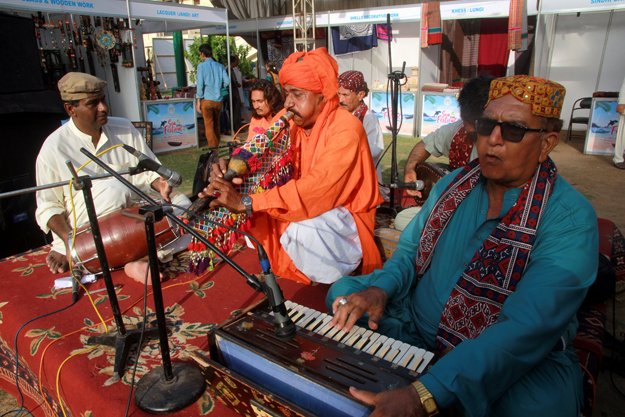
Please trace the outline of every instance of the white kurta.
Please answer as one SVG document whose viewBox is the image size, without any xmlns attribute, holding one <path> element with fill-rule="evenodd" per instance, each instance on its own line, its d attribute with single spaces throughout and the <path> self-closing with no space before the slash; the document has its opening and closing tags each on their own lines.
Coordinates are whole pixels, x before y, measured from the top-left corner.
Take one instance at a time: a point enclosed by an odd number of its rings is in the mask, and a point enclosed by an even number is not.
<svg viewBox="0 0 625 417">
<path fill-rule="evenodd" d="M 36 161 L 36 178 L 38 186 L 71 180 L 72 176 L 65 162 L 70 161 L 77 170 L 83 163 L 90 162 L 80 171 L 78 175 L 93 175 L 106 174 L 105 170 L 92 161 L 79 150 L 83 148 L 96 155 L 115 145 L 128 144 L 151 158 L 156 159 L 141 135 L 128 120 L 109 116 L 108 122 L 102 129 L 102 134 L 96 148 L 94 147 L 90 136 L 81 132 L 71 119 L 51 134 L 43 144 Z M 41 229 L 46 233 L 50 230 L 47 225 L 51 217 L 58 214 L 65 214 L 70 225 L 74 224 L 71 210 L 75 210 L 77 227 L 87 223 L 88 219 L 82 192 L 73 189 L 73 202 L 70 196 L 69 185 L 37 191 L 37 200 L 36 219 Z M 93 181 L 92 192 L 98 216 L 131 205 L 137 198 L 122 184 L 114 178 Z M 99 156 L 101 160 L 117 172 L 136 166 L 139 160 L 123 148 L 119 146 Z M 143 191 L 151 191 L 150 184 L 160 176 L 153 172 L 146 172 L 132 176 L 125 175 L 126 179 Z M 65 254 L 65 244 L 54 233 L 53 249 L 62 254 Z"/>
<path fill-rule="evenodd" d="M 383 184 L 382 177 L 381 165 L 378 163 L 384 149 L 384 143 L 383 134 L 377 118 L 369 109 L 363 119 L 363 127 L 366 133 L 368 142 L 374 162 L 377 165 L 376 170 L 378 178 L 378 183 Z"/>
</svg>

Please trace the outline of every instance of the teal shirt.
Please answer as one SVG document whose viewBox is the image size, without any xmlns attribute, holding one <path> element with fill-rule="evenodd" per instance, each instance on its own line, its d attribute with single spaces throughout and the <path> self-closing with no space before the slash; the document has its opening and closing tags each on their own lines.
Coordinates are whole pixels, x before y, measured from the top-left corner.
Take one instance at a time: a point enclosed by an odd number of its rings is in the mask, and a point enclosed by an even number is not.
<svg viewBox="0 0 625 417">
<path fill-rule="evenodd" d="M 596 275 L 598 258 L 598 235 L 596 215 L 589 202 L 559 175 L 546 209 L 543 214 L 529 262 L 516 291 L 507 298 L 497 322 L 474 339 L 465 341 L 438 360 L 420 379 L 442 408 L 459 402 L 466 415 L 492 415 L 490 408 L 517 381 L 540 363 L 552 360 L 569 366 L 573 378 L 580 375 L 576 357 L 570 345 L 577 328 L 576 313 Z M 452 289 L 471 258 L 516 200 L 521 189 L 510 189 L 505 194 L 502 210 L 497 219 L 487 219 L 488 199 L 484 183 L 480 181 L 459 207 L 439 240 L 430 266 L 416 286 L 415 257 L 421 231 L 435 202 L 459 170 L 455 170 L 437 183 L 423 208 L 403 232 L 393 255 L 380 270 L 360 278 L 364 285 L 381 287 L 389 294 L 388 314 L 401 318 L 405 341 L 421 345 L 433 350 L 440 317 Z M 581 401 L 581 377 L 573 384 L 577 402 Z M 553 350 L 562 337 L 568 349 Z M 561 372 L 554 368 L 553 375 Z"/>
<path fill-rule="evenodd" d="M 228 87 L 230 83 L 230 79 L 223 65 L 215 61 L 211 58 L 208 58 L 198 65 L 196 77 L 197 81 L 197 88 L 196 97 L 199 99 L 204 99 L 219 102 L 222 100 L 222 88 Z"/>
</svg>

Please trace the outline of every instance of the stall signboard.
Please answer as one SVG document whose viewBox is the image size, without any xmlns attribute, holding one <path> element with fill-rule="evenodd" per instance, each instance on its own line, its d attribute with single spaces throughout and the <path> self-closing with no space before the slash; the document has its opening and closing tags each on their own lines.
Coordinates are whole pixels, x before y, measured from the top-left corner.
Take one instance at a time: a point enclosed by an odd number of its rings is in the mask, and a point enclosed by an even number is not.
<svg viewBox="0 0 625 417">
<path fill-rule="evenodd" d="M 625 9 L 625 0 L 544 0 L 541 2 L 540 9 L 541 13 L 562 13 L 607 11 L 612 10 Z"/>
<path fill-rule="evenodd" d="M 460 111 L 456 93 L 430 92 L 422 92 L 422 111 L 420 129 L 420 134 L 419 136 L 423 138 L 443 125 L 460 120 Z"/>
<path fill-rule="evenodd" d="M 586 133 L 586 137 L 584 149 L 584 154 L 593 154 L 610 155 L 614 153 L 614 148 L 619 119 L 619 114 L 616 110 L 617 104 L 617 98 L 596 97 L 592 99 L 592 103 L 590 111 L 589 126 Z"/>
<path fill-rule="evenodd" d="M 155 154 L 164 152 L 177 150 L 192 147 L 197 147 L 198 143 L 196 120 L 195 102 L 194 99 L 171 99 L 167 100 L 153 100 L 144 102 L 144 110 L 145 120 L 152 122 L 152 148 Z"/>
<path fill-rule="evenodd" d="M 398 104 L 398 118 L 397 122 L 399 130 L 398 134 L 413 136 L 415 135 L 415 108 L 416 100 L 414 92 L 402 92 L 399 97 Z M 385 92 L 373 91 L 371 94 L 371 102 L 370 109 L 377 118 L 384 133 L 393 133 L 387 127 L 390 125 L 389 118 L 391 111 L 391 100 L 390 95 Z"/>
</svg>

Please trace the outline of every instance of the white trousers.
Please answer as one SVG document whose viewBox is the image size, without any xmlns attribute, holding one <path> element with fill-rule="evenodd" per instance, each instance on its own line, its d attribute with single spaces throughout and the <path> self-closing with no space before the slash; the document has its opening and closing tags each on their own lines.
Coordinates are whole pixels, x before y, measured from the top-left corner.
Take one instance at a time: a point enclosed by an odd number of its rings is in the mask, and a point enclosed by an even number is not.
<svg viewBox="0 0 625 417">
<path fill-rule="evenodd" d="M 287 253 L 297 268 L 313 281 L 321 283 L 331 283 L 343 276 L 350 274 L 359 266 L 362 258 L 362 248 L 355 222 L 350 212 L 343 207 L 337 207 L 311 219 L 291 223 L 280 238 L 280 242 Z"/>
</svg>

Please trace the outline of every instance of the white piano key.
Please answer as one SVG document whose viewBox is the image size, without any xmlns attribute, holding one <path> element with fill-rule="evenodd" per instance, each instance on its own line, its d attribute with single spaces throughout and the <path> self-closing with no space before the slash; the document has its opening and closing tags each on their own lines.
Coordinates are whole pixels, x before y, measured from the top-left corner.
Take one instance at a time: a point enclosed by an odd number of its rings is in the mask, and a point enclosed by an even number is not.
<svg viewBox="0 0 625 417">
<path fill-rule="evenodd" d="M 326 314 L 321 314 L 314 322 L 310 323 L 307 327 L 307 330 L 317 333 L 319 329 L 331 320 L 332 316 L 330 316 Z"/>
<path fill-rule="evenodd" d="M 373 332 L 369 335 L 369 339 L 367 343 L 362 346 L 361 350 L 368 353 L 368 351 L 372 346 L 379 338 L 381 335 L 378 333 L 371 331 Z"/>
<path fill-rule="evenodd" d="M 301 327 L 304 327 L 315 313 L 319 313 L 315 310 L 304 306 L 303 315 L 294 323 Z"/>
<path fill-rule="evenodd" d="M 301 319 L 305 316 L 307 308 L 303 306 L 299 306 L 296 308 L 294 308 L 294 313 L 291 317 L 292 321 L 296 324 Z"/>
<path fill-rule="evenodd" d="M 416 371 L 418 367 L 421 363 L 426 352 L 424 349 L 419 348 L 415 353 L 413 358 L 410 362 L 406 367 L 408 369 L 412 371 Z"/>
<path fill-rule="evenodd" d="M 354 346 L 354 345 L 360 338 L 365 332 L 365 328 L 357 327 L 359 328 L 355 331 L 353 333 L 344 343 L 348 346 Z"/>
<path fill-rule="evenodd" d="M 414 356 L 416 352 L 418 352 L 419 348 L 415 346 L 410 346 L 408 350 L 406 351 L 402 357 L 398 358 L 397 362 L 398 366 L 406 368 Z"/>
<path fill-rule="evenodd" d="M 317 329 L 316 333 L 322 336 L 325 336 L 332 328 L 333 327 L 331 322 L 332 320 L 333 319 L 329 319 L 324 325 Z"/>
<path fill-rule="evenodd" d="M 383 344 L 388 338 L 387 336 L 381 335 L 379 336 L 375 342 L 371 344 L 371 346 L 366 349 L 366 353 L 368 353 L 372 355 L 376 355 L 374 354 L 379 351 L 380 348 Z"/>
<path fill-rule="evenodd" d="M 395 342 L 395 339 L 389 338 L 388 339 L 384 341 L 384 342 L 380 348 L 374 355 L 380 358 L 383 358 L 389 350 L 394 342 Z"/>
<path fill-rule="evenodd" d="M 399 352 L 392 361 L 395 364 L 399 364 L 400 361 L 408 351 L 409 350 L 411 346 L 407 343 L 402 343 L 400 347 L 398 348 Z"/>
<path fill-rule="evenodd" d="M 322 313 L 318 311 L 312 310 L 311 314 L 309 314 L 304 318 L 300 320 L 299 319 L 299 323 L 297 323 L 300 327 L 305 328 L 318 317 L 322 314 Z"/>
<path fill-rule="evenodd" d="M 371 330 L 367 330 L 358 326 L 354 326 L 349 333 L 332 326 L 331 321 L 333 316 L 323 313 L 288 300 L 284 303 L 292 321 L 300 327 L 352 347 L 357 350 L 365 352 L 415 372 L 422 373 L 433 358 L 434 354 L 425 350 L 382 335 Z"/>
<path fill-rule="evenodd" d="M 371 330 L 365 330 L 361 335 L 357 342 L 354 343 L 352 347 L 353 347 L 358 350 L 364 350 L 362 349 L 365 344 L 369 342 L 370 338 L 373 333 Z"/>
<path fill-rule="evenodd" d="M 384 359 L 389 362 L 393 362 L 396 357 L 401 353 L 400 348 L 405 343 L 399 340 L 396 340 L 392 345 L 389 350 L 387 354 L 384 355 L 383 359 Z"/>
<path fill-rule="evenodd" d="M 423 356 L 423 360 L 421 364 L 417 369 L 417 373 L 421 374 L 423 372 L 434 356 L 435 355 L 431 352 L 427 351 Z"/>
<path fill-rule="evenodd" d="M 332 338 L 334 340 L 338 342 L 339 342 L 344 338 L 346 337 L 348 333 L 343 329 L 342 329 L 336 333 Z"/>
<path fill-rule="evenodd" d="M 336 335 L 334 339 L 338 342 L 346 344 L 346 341 L 350 339 L 355 333 L 359 332 L 362 328 L 359 326 L 353 326 L 348 333 L 343 330 L 338 334 Z"/>
<path fill-rule="evenodd" d="M 324 336 L 329 338 L 333 338 L 338 332 L 342 331 L 336 326 L 331 326 L 331 328 L 329 330 Z"/>
</svg>

